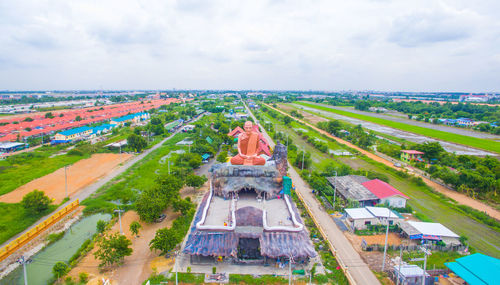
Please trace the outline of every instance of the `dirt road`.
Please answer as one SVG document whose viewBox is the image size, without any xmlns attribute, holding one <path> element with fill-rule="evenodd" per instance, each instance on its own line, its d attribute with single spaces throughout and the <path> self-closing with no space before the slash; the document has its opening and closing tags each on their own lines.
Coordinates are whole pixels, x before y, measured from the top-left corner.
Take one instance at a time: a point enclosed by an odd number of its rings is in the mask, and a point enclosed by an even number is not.
<svg viewBox="0 0 500 285">
<path fill-rule="evenodd" d="M 107 175 L 120 164 L 130 159 L 133 155 L 122 153 L 123 154 L 104 153 L 92 155 L 90 158 L 81 160 L 68 167 L 67 172 L 67 176 L 68 192 L 69 196 L 73 196 L 87 186 L 93 183 L 102 177 Z M 6 194 L 0 196 L 0 202 L 11 203 L 17 203 L 21 201 L 24 195 L 36 189 L 42 191 L 56 203 L 59 204 L 66 197 L 65 188 L 65 171 L 63 167 L 54 172 L 34 180 Z"/>
<path fill-rule="evenodd" d="M 289 174 L 296 188 L 297 193 L 301 196 L 305 204 L 310 210 L 312 215 L 317 222 L 320 228 L 334 248 L 337 259 L 344 264 L 348 273 L 352 278 L 355 284 L 380 284 L 380 283 L 368 266 L 356 251 L 335 223 L 328 213 L 323 210 L 309 187 L 295 170 L 294 168 L 289 165 Z M 273 148 L 275 144 L 271 138 L 263 128 L 262 128 L 264 136 Z M 245 104 L 248 112 L 257 123 L 258 121 Z"/>
<path fill-rule="evenodd" d="M 492 207 L 485 204 L 477 200 L 471 198 L 465 195 L 449 189 L 443 186 L 432 181 L 427 178 L 416 173 L 411 174 L 421 178 L 425 183 L 436 191 L 441 193 L 447 196 L 461 204 L 468 206 L 479 211 L 484 212 L 495 219 L 500 220 L 500 212 Z M 334 136 L 325 131 L 320 129 L 313 125 L 300 119 L 294 118 L 302 123 L 331 138 L 336 140 L 338 142 L 358 151 L 371 159 L 384 164 L 396 170 L 400 170 L 399 168 L 394 166 L 393 163 L 370 152 L 360 148 L 357 146 L 349 142 Z M 291 117 L 290 115 L 280 110 L 269 105 L 264 104 L 269 108 L 281 113 L 282 114 Z"/>
</svg>

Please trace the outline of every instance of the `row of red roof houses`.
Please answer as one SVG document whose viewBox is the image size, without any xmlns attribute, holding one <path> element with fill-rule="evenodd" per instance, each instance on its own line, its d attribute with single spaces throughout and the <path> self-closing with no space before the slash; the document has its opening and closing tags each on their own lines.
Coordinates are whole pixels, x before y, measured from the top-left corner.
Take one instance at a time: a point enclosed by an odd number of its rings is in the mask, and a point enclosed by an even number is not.
<svg viewBox="0 0 500 285">
<path fill-rule="evenodd" d="M 138 102 L 123 103 L 119 104 L 78 109 L 74 109 L 52 112 L 55 118 L 45 118 L 44 114 L 32 115 L 34 114 L 27 114 L 24 116 L 17 116 L 13 118 L 0 120 L 0 123 L 9 123 L 4 125 L 0 126 L 0 142 L 5 141 L 15 141 L 18 137 L 24 138 L 49 134 L 59 131 L 70 129 L 94 123 L 103 122 L 116 117 L 120 117 L 131 113 L 135 113 L 157 108 L 177 101 L 177 99 L 171 98 L 164 100 L 153 100 L 142 103 Z M 29 116 L 34 121 L 23 121 Z M 79 115 L 81 120 L 75 121 Z M 25 130 L 28 128 L 32 130 L 29 131 Z M 63 114 L 62 118 L 59 114 Z"/>
</svg>

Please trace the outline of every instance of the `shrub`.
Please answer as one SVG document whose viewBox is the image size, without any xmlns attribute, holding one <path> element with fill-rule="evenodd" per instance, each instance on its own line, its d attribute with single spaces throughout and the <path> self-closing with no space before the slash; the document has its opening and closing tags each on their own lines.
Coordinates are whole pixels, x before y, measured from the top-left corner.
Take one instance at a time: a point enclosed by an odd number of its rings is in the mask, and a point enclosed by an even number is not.
<svg viewBox="0 0 500 285">
<path fill-rule="evenodd" d="M 80 283 L 82 283 L 86 284 L 88 281 L 88 273 L 84 272 L 80 272 L 79 275 L 79 279 Z"/>
<path fill-rule="evenodd" d="M 72 150 L 68 151 L 67 155 L 76 156 L 82 156 L 84 155 L 82 151 L 78 149 L 70 149 Z"/>
<path fill-rule="evenodd" d="M 212 274 L 216 274 L 216 267 L 212 267 Z"/>
<path fill-rule="evenodd" d="M 21 202 L 22 206 L 29 212 L 36 214 L 38 214 L 48 209 L 51 201 L 50 201 L 49 197 L 47 197 L 43 191 L 35 190 L 32 191 L 24 196 Z"/>
</svg>

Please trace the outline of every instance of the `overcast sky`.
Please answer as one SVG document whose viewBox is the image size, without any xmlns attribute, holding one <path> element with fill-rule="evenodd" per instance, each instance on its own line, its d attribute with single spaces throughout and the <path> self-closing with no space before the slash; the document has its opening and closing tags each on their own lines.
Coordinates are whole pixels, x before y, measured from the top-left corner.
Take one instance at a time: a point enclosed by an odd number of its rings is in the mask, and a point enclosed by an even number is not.
<svg viewBox="0 0 500 285">
<path fill-rule="evenodd" d="M 175 1 L 157 0 L 58 0 L 0 0 L 0 90 L 106 89 L 209 89 L 340 90 L 435 91 L 450 91 L 483 92 L 500 91 L 500 0 L 340 0 L 280 1 L 190 0 Z"/>
</svg>

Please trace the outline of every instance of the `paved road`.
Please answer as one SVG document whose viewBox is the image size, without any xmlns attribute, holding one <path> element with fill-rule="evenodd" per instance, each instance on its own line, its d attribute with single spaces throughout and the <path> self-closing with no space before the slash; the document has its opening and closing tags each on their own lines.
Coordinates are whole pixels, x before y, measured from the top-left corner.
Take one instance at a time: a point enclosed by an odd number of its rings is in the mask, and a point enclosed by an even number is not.
<svg viewBox="0 0 500 285">
<path fill-rule="evenodd" d="M 416 126 L 432 129 L 473 137 L 485 139 L 489 139 L 493 140 L 500 141 L 500 136 L 489 133 L 482 132 L 476 131 L 469 129 L 443 125 L 437 125 L 420 121 L 412 120 L 408 119 L 406 114 L 401 113 L 397 113 L 403 116 L 390 116 L 386 114 L 380 113 L 368 112 L 357 110 L 351 107 L 334 106 L 323 104 L 317 104 L 319 105 L 330 108 L 346 111 L 353 113 L 365 115 L 378 118 L 394 121 Z"/>
<path fill-rule="evenodd" d="M 435 182 L 428 179 L 427 177 L 415 172 L 409 174 L 419 177 L 429 186 L 436 191 L 441 193 L 451 198 L 459 203 L 470 207 L 482 212 L 484 212 L 495 219 L 500 220 L 500 211 L 488 205 L 456 191 L 451 190 Z M 358 151 L 368 157 L 378 162 L 380 162 L 398 171 L 401 169 L 395 166 L 392 162 L 370 152 L 360 148 L 357 146 L 349 142 L 334 136 L 327 132 L 318 128 L 315 126 L 297 118 L 292 118 L 298 121 L 331 138 L 338 142 Z M 280 110 L 269 105 L 266 105 L 267 107 L 290 117 L 290 115 Z"/>
<path fill-rule="evenodd" d="M 364 128 L 396 137 L 412 142 L 418 143 L 431 142 L 439 142 L 446 151 L 458 154 L 485 156 L 485 155 L 496 156 L 497 154 L 483 150 L 464 145 L 457 144 L 420 135 L 421 134 L 412 133 L 411 130 L 402 130 L 374 123 L 367 121 L 322 110 L 298 104 L 293 104 L 294 106 L 302 109 L 310 113 L 317 114 L 331 118 L 348 122 L 355 125 L 362 125 Z M 326 106 L 330 108 L 332 106 Z M 492 143 L 496 143 L 493 140 Z"/>
<path fill-rule="evenodd" d="M 103 177 L 94 183 L 84 188 L 53 212 L 39 219 L 38 222 L 23 231 L 2 244 L 1 247 L 2 247 L 23 234 L 35 227 L 47 218 L 51 216 L 52 214 L 65 207 L 69 204 L 79 198 L 80 202 L 87 198 L 101 187 L 116 177 L 123 173 L 133 165 L 141 160 L 150 153 L 162 146 L 164 143 L 174 137 L 181 129 L 180 128 L 168 137 L 164 139 L 149 149 L 138 155 L 129 160 L 121 166 L 117 167 L 107 175 Z M 201 118 L 205 114 L 203 114 L 191 122 L 194 122 Z"/>
<path fill-rule="evenodd" d="M 305 203 L 311 211 L 319 226 L 335 249 L 335 256 L 343 263 L 354 280 L 354 284 L 380 284 L 380 283 L 368 266 L 361 258 L 358 252 L 353 247 L 336 224 L 330 215 L 322 209 L 319 202 L 312 193 L 312 189 L 307 185 L 294 168 L 289 165 L 289 174 L 297 190 L 296 191 L 300 193 Z M 262 128 L 264 136 L 273 148 L 275 144 L 271 138 L 263 128 Z M 245 104 L 247 110 L 256 123 L 258 121 Z"/>
</svg>

